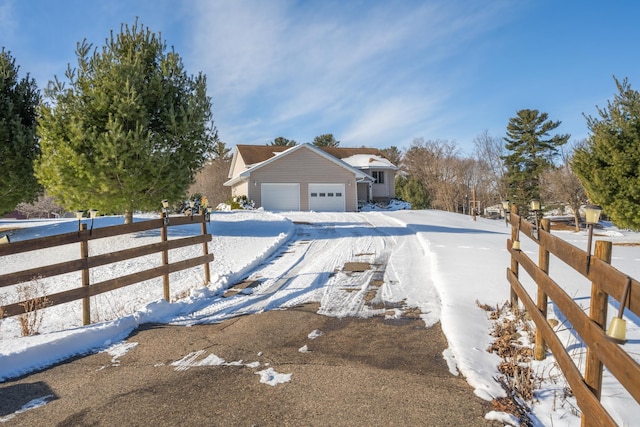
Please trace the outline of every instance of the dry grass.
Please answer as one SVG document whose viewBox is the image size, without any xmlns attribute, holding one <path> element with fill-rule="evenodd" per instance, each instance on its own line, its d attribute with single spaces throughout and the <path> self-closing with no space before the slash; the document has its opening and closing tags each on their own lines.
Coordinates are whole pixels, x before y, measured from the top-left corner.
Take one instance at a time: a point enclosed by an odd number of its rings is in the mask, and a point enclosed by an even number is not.
<svg viewBox="0 0 640 427">
<path fill-rule="evenodd" d="M 532 427 L 533 424 L 529 417 L 530 410 L 514 392 L 509 382 L 503 376 L 494 379 L 499 382 L 504 391 L 508 394 L 506 397 L 497 398 L 493 400 L 492 404 L 495 410 L 512 414 L 518 417 L 521 427 Z"/>
<path fill-rule="evenodd" d="M 534 374 L 531 366 L 533 350 L 530 346 L 523 345 L 521 339 L 527 337 L 529 342 L 534 342 L 534 332 L 527 319 L 526 313 L 517 309 L 511 310 L 507 303 L 495 308 L 477 301 L 477 306 L 488 313 L 488 317 L 493 321 L 493 328 L 490 334 L 494 337 L 494 341 L 486 351 L 499 355 L 502 360 L 497 370 L 502 374 L 495 379 L 506 392 L 507 396 L 502 398 L 494 399 L 493 405 L 496 410 L 510 413 L 519 418 L 522 426 L 528 426 L 532 425 L 528 415 L 530 411 L 529 404 L 534 400 L 534 391 L 539 385 L 539 380 Z"/>
<path fill-rule="evenodd" d="M 171 303 L 172 302 L 174 303 L 182 299 L 186 298 L 191 295 L 191 289 L 189 288 L 187 289 L 182 290 L 184 291 L 174 293 Z"/>
<path fill-rule="evenodd" d="M 16 289 L 19 299 L 23 301 L 19 305 L 23 307 L 25 313 L 17 316 L 21 327 L 21 332 L 23 336 L 38 335 L 43 319 L 43 309 L 52 304 L 46 294 L 45 288 L 42 282 L 35 278 L 32 282 L 18 285 Z"/>
</svg>

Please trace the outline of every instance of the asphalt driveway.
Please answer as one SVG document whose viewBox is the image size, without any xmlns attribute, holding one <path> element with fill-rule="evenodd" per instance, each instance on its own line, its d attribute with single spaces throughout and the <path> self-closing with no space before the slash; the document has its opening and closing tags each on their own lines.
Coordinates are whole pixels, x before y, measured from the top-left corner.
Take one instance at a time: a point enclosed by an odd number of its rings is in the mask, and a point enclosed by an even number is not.
<svg viewBox="0 0 640 427">
<path fill-rule="evenodd" d="M 193 426 L 365 426 L 376 425 L 465 426 L 502 425 L 484 420 L 484 414 L 491 410 L 491 404 L 478 398 L 463 378 L 451 374 L 441 354 L 448 344 L 438 324 L 428 329 L 420 319 L 336 318 L 318 315 L 316 303 L 294 308 L 238 317 L 218 324 L 191 326 L 148 325 L 128 337 L 129 351 L 116 355 L 103 352 L 82 357 L 21 378 L 0 384 L 0 415 L 5 425 L 98 426 L 117 425 L 150 426 L 188 425 Z M 288 382 L 262 383 L 257 373 L 270 368 L 276 374 L 291 374 Z M 29 402 L 47 396 L 45 405 L 19 413 L 14 413 Z M 225 364 L 210 363 L 224 358 Z"/>
</svg>

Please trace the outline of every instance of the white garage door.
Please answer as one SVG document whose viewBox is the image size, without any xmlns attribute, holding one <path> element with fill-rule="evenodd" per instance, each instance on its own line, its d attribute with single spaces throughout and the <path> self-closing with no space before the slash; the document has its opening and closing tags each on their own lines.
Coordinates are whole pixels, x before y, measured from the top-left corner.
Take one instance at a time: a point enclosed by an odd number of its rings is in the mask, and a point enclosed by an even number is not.
<svg viewBox="0 0 640 427">
<path fill-rule="evenodd" d="M 346 210 L 345 197 L 345 184 L 309 184 L 309 209 L 313 211 L 322 211 L 343 212 Z"/>
<path fill-rule="evenodd" d="M 295 183 L 278 184 L 270 183 L 263 183 L 261 186 L 261 193 L 262 207 L 266 210 L 270 210 L 275 211 L 279 210 L 284 211 L 300 211 L 300 197 L 299 184 Z"/>
</svg>

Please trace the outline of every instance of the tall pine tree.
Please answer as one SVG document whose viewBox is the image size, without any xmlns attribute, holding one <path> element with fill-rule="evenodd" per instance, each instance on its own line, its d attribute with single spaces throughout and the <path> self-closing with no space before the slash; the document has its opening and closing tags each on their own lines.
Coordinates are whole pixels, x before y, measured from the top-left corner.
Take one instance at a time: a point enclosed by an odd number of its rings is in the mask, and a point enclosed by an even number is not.
<svg viewBox="0 0 640 427">
<path fill-rule="evenodd" d="M 286 138 L 282 137 L 276 137 L 274 140 L 267 144 L 267 145 L 272 146 L 283 146 L 292 147 L 297 145 L 297 142 L 294 140 L 290 140 Z"/>
<path fill-rule="evenodd" d="M 213 159 L 221 159 L 225 160 L 230 158 L 231 148 L 227 147 L 225 142 L 217 140 L 212 147 L 211 152 Z"/>
<path fill-rule="evenodd" d="M 553 166 L 553 159 L 558 153 L 558 149 L 569 140 L 570 135 L 558 135 L 550 136 L 549 133 L 558 127 L 562 122 L 548 120 L 548 113 L 541 113 L 537 110 L 524 109 L 517 112 L 517 116 L 510 119 L 507 128 L 507 135 L 504 139 L 506 143 L 505 147 L 507 154 L 502 157 L 506 171 L 504 176 L 508 193 L 510 200 L 518 206 L 522 212 L 527 212 L 529 200 L 541 198 L 539 186 L 541 174 Z"/>
<path fill-rule="evenodd" d="M 313 145 L 320 147 L 338 147 L 340 143 L 340 141 L 336 140 L 333 135 L 334 134 L 329 133 L 331 134 L 323 134 L 315 137 L 313 141 Z"/>
<path fill-rule="evenodd" d="M 19 69 L 10 53 L 3 48 L 0 54 L 0 204 L 0 215 L 13 211 L 20 202 L 30 202 L 36 199 L 41 190 L 37 180 L 34 175 L 33 163 L 39 153 L 39 146 L 36 134 L 36 108 L 40 100 L 40 95 L 34 79 L 30 79 L 28 74 L 20 80 L 18 76 Z"/>
<path fill-rule="evenodd" d="M 392 163 L 397 166 L 401 166 L 403 156 L 401 151 L 395 146 L 391 146 L 391 147 L 381 149 L 382 154 Z"/>
<path fill-rule="evenodd" d="M 626 78 L 621 82 L 614 78 L 618 91 L 613 100 L 608 102 L 607 108 L 598 109 L 599 117 L 585 117 L 591 133 L 586 142 L 575 150 L 572 165 L 574 171 L 586 189 L 591 202 L 601 205 L 606 214 L 620 227 L 640 230 L 640 93 L 632 89 Z"/>
<path fill-rule="evenodd" d="M 184 197 L 197 172 L 211 152 L 217 136 L 212 120 L 210 99 L 206 94 L 206 77 L 200 73 L 195 77 L 187 75 L 179 55 L 172 50 L 167 52 L 166 45 L 160 37 L 136 21 L 133 26 L 123 25 L 119 34 L 112 33 L 102 49 L 94 49 L 85 41 L 77 45 L 78 68 L 69 67 L 67 73 L 68 87 L 56 79 L 45 93 L 49 101 L 41 106 L 38 132 L 41 139 L 42 155 L 36 166 L 36 174 L 47 190 L 64 207 L 71 210 L 93 208 L 103 212 L 125 213 L 125 222 L 131 222 L 133 210 L 154 210 L 163 198 L 174 202 Z"/>
</svg>

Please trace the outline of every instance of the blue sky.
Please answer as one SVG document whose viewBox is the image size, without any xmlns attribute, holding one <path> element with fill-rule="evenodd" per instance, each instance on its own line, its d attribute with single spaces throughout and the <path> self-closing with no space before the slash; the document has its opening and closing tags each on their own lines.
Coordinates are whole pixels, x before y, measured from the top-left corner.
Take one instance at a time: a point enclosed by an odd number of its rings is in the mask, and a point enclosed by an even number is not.
<svg viewBox="0 0 640 427">
<path fill-rule="evenodd" d="M 525 108 L 548 112 L 550 119 L 563 121 L 557 132 L 571 134 L 574 141 L 589 135 L 583 114 L 593 115 L 617 93 L 613 77 L 628 78 L 633 88 L 640 89 L 640 25 L 640 3 L 631 0 L 610 2 L 585 0 L 364 1 L 205 0 L 197 1 L 159 0 L 0 0 L 0 44 L 12 53 L 22 73 L 30 72 L 42 89 L 55 75 L 62 80 L 68 64 L 76 65 L 75 44 L 84 39 L 101 47 L 111 30 L 118 32 L 122 23 L 140 22 L 161 35 L 180 54 L 189 74 L 206 73 L 218 135 L 228 144 L 264 144 L 279 136 L 307 143 L 319 134 L 333 133 L 343 147 L 368 146 L 382 148 L 394 146 L 405 150 L 415 138 L 455 141 L 464 154 L 472 154 L 474 138 L 486 130 L 493 136 L 503 137 L 510 117 Z"/>
</svg>

